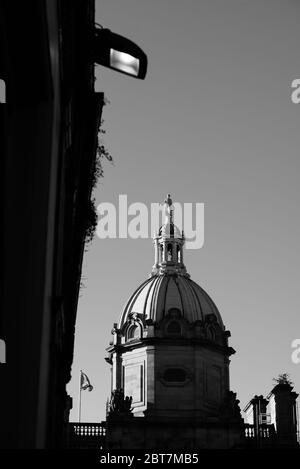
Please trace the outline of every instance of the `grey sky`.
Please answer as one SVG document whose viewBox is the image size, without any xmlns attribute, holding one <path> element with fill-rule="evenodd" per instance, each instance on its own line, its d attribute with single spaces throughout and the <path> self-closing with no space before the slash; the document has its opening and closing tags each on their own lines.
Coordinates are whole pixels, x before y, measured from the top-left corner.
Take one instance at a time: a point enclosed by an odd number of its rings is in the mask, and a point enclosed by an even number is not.
<svg viewBox="0 0 300 469">
<path fill-rule="evenodd" d="M 291 375 L 296 391 L 300 392 L 300 366 L 291 362 L 291 341 L 300 337 L 299 252 L 300 225 L 299 206 L 300 135 L 299 131 L 300 105 L 291 102 L 291 81 L 300 77 L 299 44 L 300 2 L 284 0 L 151 0 L 110 0 L 96 1 L 98 22 L 114 31 L 131 39 L 144 49 L 150 59 L 146 81 L 139 81 L 100 67 L 96 68 L 96 89 L 104 92 L 110 102 L 104 109 L 105 144 L 114 159 L 115 165 L 105 164 L 105 175 L 95 193 L 98 202 L 117 202 L 119 194 L 128 194 L 128 202 L 162 202 L 169 191 L 177 202 L 203 202 L 205 206 L 205 242 L 202 250 L 185 250 L 185 263 L 192 278 L 210 294 L 221 312 L 225 324 L 232 334 L 230 344 L 237 352 L 231 360 L 231 389 L 236 391 L 243 407 L 254 394 L 267 394 L 272 387 L 272 378 L 285 371 Z M 152 240 L 100 240 L 96 237 L 85 255 L 83 273 L 85 287 L 81 293 L 77 321 L 75 355 L 69 392 L 73 398 L 72 420 L 78 420 L 79 369 L 84 369 L 94 386 L 92 393 L 82 392 L 82 421 L 98 421 L 105 418 L 105 401 L 110 392 L 109 367 L 104 360 L 113 323 L 118 321 L 123 305 L 136 287 L 148 277 L 154 260 Z"/>
</svg>

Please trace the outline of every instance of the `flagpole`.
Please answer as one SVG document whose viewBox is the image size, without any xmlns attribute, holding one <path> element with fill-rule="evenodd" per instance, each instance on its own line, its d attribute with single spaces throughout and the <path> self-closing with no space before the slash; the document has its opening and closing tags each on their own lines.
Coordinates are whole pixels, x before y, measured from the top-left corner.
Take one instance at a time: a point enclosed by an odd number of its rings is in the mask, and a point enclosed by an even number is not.
<svg viewBox="0 0 300 469">
<path fill-rule="evenodd" d="M 79 423 L 81 423 L 81 395 L 82 389 L 81 382 L 82 370 L 80 370 L 80 385 L 79 400 Z"/>
</svg>

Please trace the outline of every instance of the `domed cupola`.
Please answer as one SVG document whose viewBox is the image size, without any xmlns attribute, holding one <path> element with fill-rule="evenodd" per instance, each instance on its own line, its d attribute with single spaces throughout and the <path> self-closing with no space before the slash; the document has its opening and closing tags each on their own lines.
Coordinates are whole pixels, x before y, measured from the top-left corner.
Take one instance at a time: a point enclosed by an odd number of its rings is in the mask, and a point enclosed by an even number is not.
<svg viewBox="0 0 300 469">
<path fill-rule="evenodd" d="M 150 277 L 145 281 L 136 289 L 127 302 L 122 313 L 118 326 L 121 330 L 133 313 L 139 316 L 144 322 L 150 320 L 158 324 L 161 320 L 165 318 L 169 310 L 175 308 L 180 312 L 180 316 L 190 323 L 198 321 L 204 322 L 208 317 L 214 317 L 215 321 L 223 331 L 224 327 L 221 316 L 216 306 L 208 294 L 196 283 L 191 279 L 183 262 L 183 257 L 184 235 L 177 227 L 174 223 L 174 207 L 169 193 L 164 204 L 166 217 L 164 225 L 160 227 L 158 233 L 154 238 L 155 260 Z"/>
<path fill-rule="evenodd" d="M 133 313 L 137 314 L 144 322 L 150 320 L 158 324 L 167 314 L 170 309 L 175 308 L 179 310 L 182 317 L 191 324 L 197 321 L 204 321 L 210 316 L 214 316 L 217 323 L 221 329 L 224 329 L 223 321 L 217 307 L 207 293 L 196 283 L 185 275 L 171 274 L 164 273 L 152 276 L 140 285 L 131 296 L 127 302 L 121 316 L 118 327 L 121 329 L 126 323 Z"/>
<path fill-rule="evenodd" d="M 136 448 L 171 448 L 175 441 L 178 448 L 185 445 L 184 441 L 192 441 L 196 448 L 206 447 L 213 433 L 219 438 L 220 430 L 225 428 L 230 434 L 226 441 L 233 441 L 236 427 L 239 435 L 240 416 L 234 394 L 229 389 L 229 357 L 235 352 L 228 344 L 229 331 L 225 330 L 220 313 L 209 295 L 190 278 L 183 261 L 184 234 L 174 225 L 174 208 L 169 193 L 165 203 L 166 220 L 154 238 L 155 260 L 150 277 L 141 284 L 130 297 L 123 310 L 119 322 L 113 325 L 113 340 L 107 350 L 110 355 L 105 359 L 111 366 L 111 382 L 112 390 L 111 399 L 108 405 L 108 430 L 109 440 L 112 448 L 119 444 L 121 431 L 125 442 Z M 177 429 L 179 421 L 181 430 Z"/>
<path fill-rule="evenodd" d="M 174 223 L 174 206 L 169 193 L 164 202 L 165 216 L 164 224 L 160 228 L 158 232 L 154 237 L 155 255 L 155 262 L 152 269 L 152 275 L 159 275 L 176 273 L 182 275 L 189 276 L 186 271 L 183 260 L 184 233 L 180 231 Z"/>
</svg>

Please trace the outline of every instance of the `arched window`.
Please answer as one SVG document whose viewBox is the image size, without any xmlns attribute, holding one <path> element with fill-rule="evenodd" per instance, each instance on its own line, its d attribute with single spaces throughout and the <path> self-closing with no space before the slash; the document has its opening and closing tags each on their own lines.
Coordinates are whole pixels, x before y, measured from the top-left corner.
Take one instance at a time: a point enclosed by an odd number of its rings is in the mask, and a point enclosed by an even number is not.
<svg viewBox="0 0 300 469">
<path fill-rule="evenodd" d="M 177 260 L 177 262 L 180 263 L 182 262 L 181 255 L 180 247 L 178 245 L 176 248 Z"/>
<path fill-rule="evenodd" d="M 133 339 L 140 338 L 140 334 L 141 330 L 139 326 L 135 325 L 133 326 L 131 326 L 128 332 L 127 338 L 128 340 Z"/>
<path fill-rule="evenodd" d="M 170 242 L 167 247 L 167 259 L 168 261 L 172 261 L 172 245 Z"/>
<path fill-rule="evenodd" d="M 181 327 L 178 321 L 172 321 L 168 324 L 167 329 L 167 333 L 171 335 L 181 335 Z"/>
</svg>

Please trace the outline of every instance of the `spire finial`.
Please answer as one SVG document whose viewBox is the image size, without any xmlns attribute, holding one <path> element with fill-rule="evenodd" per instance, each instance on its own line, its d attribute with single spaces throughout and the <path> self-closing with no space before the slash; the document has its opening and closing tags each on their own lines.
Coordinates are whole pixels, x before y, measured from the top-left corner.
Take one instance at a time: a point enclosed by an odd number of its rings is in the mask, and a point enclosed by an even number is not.
<svg viewBox="0 0 300 469">
<path fill-rule="evenodd" d="M 173 214 L 174 208 L 172 199 L 170 194 L 167 194 L 167 198 L 164 200 L 165 216 L 165 224 L 172 223 L 173 223 Z"/>
<path fill-rule="evenodd" d="M 151 275 L 174 274 L 178 274 L 188 276 L 186 269 L 183 263 L 183 250 L 184 240 L 183 231 L 181 235 L 180 231 L 174 223 L 174 207 L 171 194 L 167 194 L 167 196 L 163 203 L 163 207 L 165 215 L 165 219 L 164 224 L 160 227 L 159 231 L 154 239 L 155 253 L 155 262 L 153 266 Z"/>
<path fill-rule="evenodd" d="M 169 194 L 167 194 L 167 197 L 164 202 L 165 203 L 170 206 L 173 204 L 171 197 L 171 195 Z"/>
</svg>

